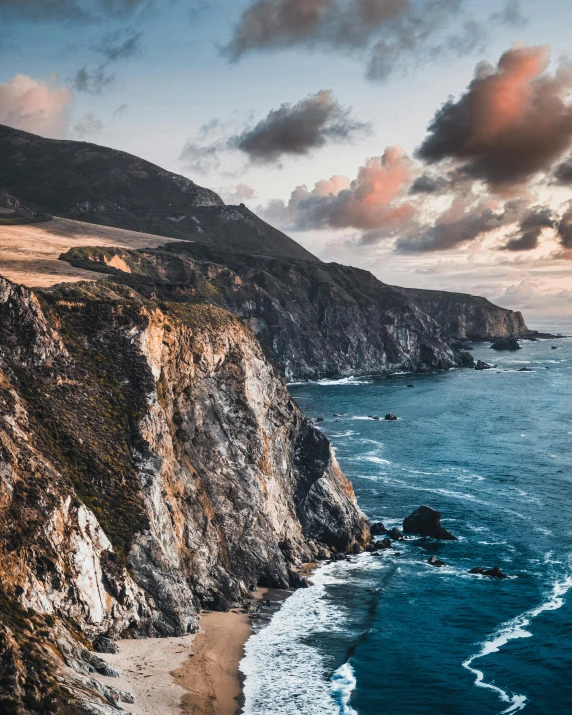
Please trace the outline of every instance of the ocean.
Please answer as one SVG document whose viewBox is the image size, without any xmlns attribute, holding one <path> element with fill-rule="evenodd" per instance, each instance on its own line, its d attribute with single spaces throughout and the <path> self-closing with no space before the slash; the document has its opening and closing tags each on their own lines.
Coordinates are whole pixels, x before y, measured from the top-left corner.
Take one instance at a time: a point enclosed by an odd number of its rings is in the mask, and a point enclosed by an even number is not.
<svg viewBox="0 0 572 715">
<path fill-rule="evenodd" d="M 442 524 L 460 539 L 454 543 L 411 537 L 381 557 L 363 554 L 319 568 L 310 588 L 295 591 L 263 631 L 249 639 L 241 669 L 245 677 L 245 714 L 250 715 L 490 715 L 525 711 L 527 715 L 565 715 L 572 711 L 572 339 L 521 342 L 522 351 L 498 354 L 486 344 L 474 344 L 473 356 L 498 366 L 490 371 L 454 370 L 440 374 L 327 380 L 290 386 L 291 394 L 309 416 L 325 418 L 319 425 L 331 440 L 342 469 L 353 483 L 360 506 L 371 520 L 401 527 L 402 519 L 423 503 L 443 512 Z M 467 573 L 473 566 L 499 566 L 510 577 L 502 581 Z M 398 422 L 374 421 L 367 417 L 390 412 L 398 416 Z M 572 335 L 572 324 L 541 327 Z M 434 554 L 447 565 L 437 569 L 426 562 Z"/>
</svg>

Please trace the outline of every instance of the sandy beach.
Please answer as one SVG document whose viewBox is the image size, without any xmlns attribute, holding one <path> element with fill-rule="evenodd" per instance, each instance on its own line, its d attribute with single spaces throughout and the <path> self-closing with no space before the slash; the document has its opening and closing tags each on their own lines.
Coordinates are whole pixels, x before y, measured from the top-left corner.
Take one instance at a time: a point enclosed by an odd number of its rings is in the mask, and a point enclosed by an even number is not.
<svg viewBox="0 0 572 715">
<path fill-rule="evenodd" d="M 260 604 L 271 602 L 255 615 L 245 613 L 239 608 L 225 613 L 217 612 L 203 613 L 200 618 L 200 630 L 197 634 L 173 638 L 118 641 L 119 653 L 110 655 L 101 656 L 120 671 L 122 678 L 96 677 L 103 682 L 134 694 L 135 704 L 121 706 L 135 715 L 237 715 L 242 707 L 242 692 L 239 664 L 244 655 L 244 647 L 247 640 L 268 621 L 281 604 L 293 592 L 286 590 L 260 588 L 255 592 L 253 602 Z"/>
</svg>

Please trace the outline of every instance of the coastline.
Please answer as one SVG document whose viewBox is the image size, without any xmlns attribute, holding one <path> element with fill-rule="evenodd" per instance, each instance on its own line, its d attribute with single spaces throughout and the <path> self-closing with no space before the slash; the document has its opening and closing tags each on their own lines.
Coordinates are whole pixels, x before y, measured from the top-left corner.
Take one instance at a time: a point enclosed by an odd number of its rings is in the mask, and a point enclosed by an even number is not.
<svg viewBox="0 0 572 715">
<path fill-rule="evenodd" d="M 200 628 L 199 633 L 171 638 L 124 640 L 118 641 L 119 653 L 101 655 L 104 659 L 120 671 L 121 677 L 115 678 L 98 675 L 94 677 L 106 684 L 131 693 L 136 701 L 132 704 L 122 704 L 123 709 L 136 715 L 238 715 L 243 712 L 243 676 L 239 668 L 247 640 L 266 626 L 283 601 L 295 591 L 263 587 L 256 590 L 250 602 L 257 607 L 251 614 L 244 608 L 236 608 L 226 612 L 205 612 L 200 615 Z M 305 564 L 301 575 L 308 578 L 320 564 Z"/>
</svg>

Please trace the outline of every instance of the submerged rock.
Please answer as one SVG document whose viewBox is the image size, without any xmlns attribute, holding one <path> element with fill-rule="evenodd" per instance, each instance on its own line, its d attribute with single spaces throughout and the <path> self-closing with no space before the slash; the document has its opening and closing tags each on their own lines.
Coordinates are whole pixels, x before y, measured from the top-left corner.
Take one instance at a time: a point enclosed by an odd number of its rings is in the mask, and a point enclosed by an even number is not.
<svg viewBox="0 0 572 715">
<path fill-rule="evenodd" d="M 515 338 L 500 338 L 495 340 L 491 346 L 492 349 L 499 351 L 516 351 L 521 349 L 517 339 Z"/>
<path fill-rule="evenodd" d="M 395 421 L 398 419 L 397 416 L 394 415 L 390 413 L 389 413 L 387 414 L 386 414 L 384 419 L 387 421 Z"/>
<path fill-rule="evenodd" d="M 432 555 L 428 560 L 428 563 L 433 566 L 436 567 L 442 567 L 446 565 L 443 561 L 439 560 L 436 556 Z"/>
<path fill-rule="evenodd" d="M 390 538 L 394 540 L 403 540 L 403 533 L 396 527 L 392 527 L 391 529 L 385 532 L 389 538 Z"/>
<path fill-rule="evenodd" d="M 404 519 L 403 526 L 403 530 L 405 534 L 414 534 L 431 537 L 442 540 L 457 540 L 457 538 L 440 525 L 441 513 L 423 504 L 410 515 Z"/>
<path fill-rule="evenodd" d="M 379 420 L 380 418 L 378 416 L 368 415 L 368 418 L 374 420 Z"/>
<path fill-rule="evenodd" d="M 533 370 L 529 368 L 525 367 L 523 367 L 519 369 L 518 372 L 533 372 Z"/>
<path fill-rule="evenodd" d="M 489 569 L 485 569 L 484 567 L 477 567 L 473 568 L 468 572 L 471 574 L 485 575 L 486 576 L 499 579 L 503 579 L 508 578 L 497 565 Z"/>
<path fill-rule="evenodd" d="M 492 368 L 492 366 L 485 362 L 480 360 L 478 360 L 476 364 L 474 369 L 477 370 L 487 370 Z"/>
</svg>

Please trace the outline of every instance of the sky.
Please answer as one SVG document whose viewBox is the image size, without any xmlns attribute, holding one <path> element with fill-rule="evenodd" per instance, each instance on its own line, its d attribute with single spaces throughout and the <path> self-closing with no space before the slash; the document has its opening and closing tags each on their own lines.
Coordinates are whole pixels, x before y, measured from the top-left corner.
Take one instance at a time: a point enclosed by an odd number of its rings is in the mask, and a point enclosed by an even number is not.
<svg viewBox="0 0 572 715">
<path fill-rule="evenodd" d="M 322 259 L 366 268 L 389 284 L 477 293 L 509 308 L 522 310 L 529 321 L 572 316 L 572 48 L 569 37 L 572 4 L 565 0 L 287 0 L 0 0 L 0 122 L 45 136 L 90 141 L 135 154 L 219 192 L 227 203 L 244 203 L 269 222 L 282 229 Z"/>
</svg>

